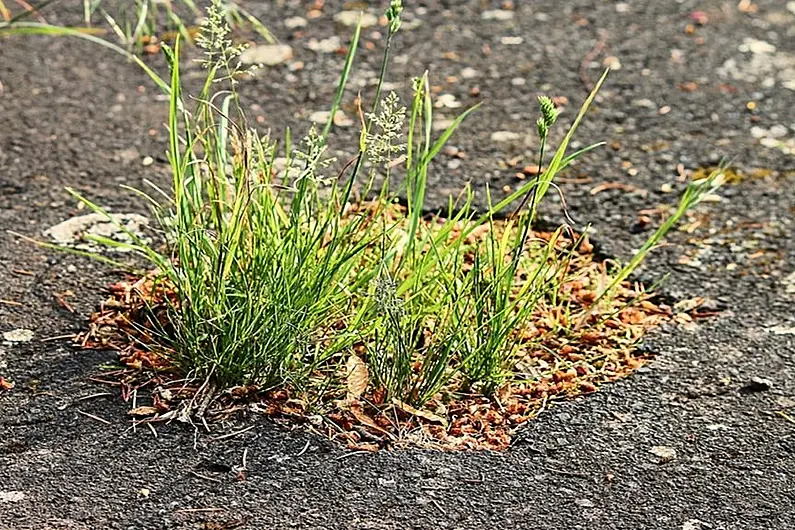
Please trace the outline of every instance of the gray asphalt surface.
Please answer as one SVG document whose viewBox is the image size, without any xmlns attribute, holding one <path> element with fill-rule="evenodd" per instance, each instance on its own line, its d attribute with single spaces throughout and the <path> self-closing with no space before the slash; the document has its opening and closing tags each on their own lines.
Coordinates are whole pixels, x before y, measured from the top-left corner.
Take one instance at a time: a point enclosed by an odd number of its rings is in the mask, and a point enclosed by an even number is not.
<svg viewBox="0 0 795 530">
<path fill-rule="evenodd" d="M 35 331 L 33 342 L 0 344 L 0 373 L 17 382 L 14 391 L 0 393 L 0 529 L 279 528 L 400 529 L 473 528 L 584 529 L 795 529 L 795 347 L 795 244 L 791 238 L 795 224 L 795 4 L 781 0 L 758 0 L 751 7 L 734 1 L 518 2 L 507 13 L 484 1 L 429 1 L 406 7 L 406 29 L 398 38 L 391 81 L 405 95 L 410 77 L 427 69 L 448 101 L 486 104 L 454 137 L 452 150 L 440 158 L 431 183 L 437 202 L 469 181 L 496 189 L 517 186 L 516 171 L 533 161 L 534 99 L 539 93 L 568 98 L 561 121 L 570 120 L 604 65 L 616 67 L 577 139 L 581 144 L 605 139 L 609 145 L 575 165 L 561 184 L 574 219 L 593 223 L 601 250 L 625 258 L 648 234 L 641 217 L 675 201 L 684 176 L 730 158 L 741 179 L 720 191 L 721 201 L 704 204 L 647 264 L 639 275 L 650 280 L 671 273 L 662 291 L 674 300 L 706 296 L 720 313 L 718 317 L 654 332 L 645 345 L 658 357 L 639 373 L 590 397 L 553 408 L 536 419 L 508 453 L 445 454 L 416 450 L 354 455 L 301 431 L 289 432 L 257 417 L 221 427 L 209 435 L 178 425 L 158 427 L 156 439 L 148 429 L 130 430 L 126 406 L 115 394 L 74 402 L 109 388 L 86 380 L 112 353 L 74 351 L 62 342 L 45 340 L 75 331 L 100 298 L 109 277 L 102 266 L 65 255 L 48 254 L 4 234 L 0 239 L 0 298 L 23 304 L 0 304 L 0 332 L 23 328 Z M 79 212 L 62 190 L 68 184 L 120 212 L 138 208 L 117 185 L 167 177 L 164 128 L 165 105 L 137 68 L 88 43 L 30 37 L 0 42 L 0 228 L 32 235 Z M 313 112 L 326 109 L 343 56 L 309 49 L 325 39 L 351 31 L 333 20 L 341 4 L 327 1 L 320 18 L 307 17 L 307 2 L 248 3 L 283 42 L 291 46 L 293 57 L 242 86 L 251 111 L 277 131 L 287 124 L 303 130 Z M 370 87 L 381 53 L 377 26 L 362 32 L 374 50 L 363 49 L 353 86 Z M 332 136 L 341 155 L 355 131 L 341 128 Z M 76 314 L 58 305 L 52 293 L 69 290 Z M 755 377 L 770 381 L 769 390 L 740 391 Z M 307 19 L 307 27 L 288 29 L 284 22 L 295 15 Z M 554 202 L 543 212 L 551 223 L 562 220 Z M 234 478 L 245 453 L 248 471 L 245 482 Z M 215 436 L 253 425 L 253 430 L 219 441 Z M 440 123 L 461 109 L 441 107 Z"/>
</svg>

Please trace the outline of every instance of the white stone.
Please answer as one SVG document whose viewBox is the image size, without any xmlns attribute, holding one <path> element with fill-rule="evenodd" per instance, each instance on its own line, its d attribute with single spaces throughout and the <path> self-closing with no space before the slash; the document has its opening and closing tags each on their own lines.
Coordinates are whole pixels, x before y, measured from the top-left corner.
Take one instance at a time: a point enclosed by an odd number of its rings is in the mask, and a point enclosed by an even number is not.
<svg viewBox="0 0 795 530">
<path fill-rule="evenodd" d="M 457 98 L 453 94 L 445 93 L 439 95 L 436 99 L 434 106 L 438 108 L 460 108 L 463 104 L 455 99 Z"/>
<path fill-rule="evenodd" d="M 506 45 L 519 45 L 523 43 L 523 38 L 519 36 L 503 36 L 500 40 L 501 44 Z"/>
<path fill-rule="evenodd" d="M 316 111 L 309 115 L 310 122 L 311 121 L 318 124 L 324 124 L 328 119 L 330 115 L 330 111 Z"/>
<path fill-rule="evenodd" d="M 795 294 L 795 270 L 786 276 L 782 281 L 785 286 L 785 291 L 789 294 Z"/>
<path fill-rule="evenodd" d="M 437 131 L 445 130 L 454 124 L 454 120 L 443 118 L 438 118 L 433 121 L 432 126 L 432 130 Z"/>
<path fill-rule="evenodd" d="M 335 114 L 333 124 L 340 127 L 348 127 L 354 124 L 353 120 L 346 115 L 342 110 L 338 110 Z M 316 111 L 309 115 L 309 120 L 317 124 L 324 125 L 328 120 L 330 115 L 330 111 Z"/>
<path fill-rule="evenodd" d="M 521 138 L 521 134 L 511 131 L 496 131 L 491 134 L 491 140 L 498 142 L 507 142 L 516 141 Z"/>
<path fill-rule="evenodd" d="M 307 46 L 310 50 L 321 53 L 333 53 L 342 47 L 342 42 L 339 36 L 333 36 L 328 38 L 320 40 L 314 39 L 310 39 Z"/>
<path fill-rule="evenodd" d="M 18 502 L 22 500 L 26 497 L 24 493 L 17 491 L 0 491 L 0 503 L 5 503 Z"/>
<path fill-rule="evenodd" d="M 775 335 L 795 335 L 795 326 L 778 325 L 767 329 L 769 332 Z"/>
<path fill-rule="evenodd" d="M 292 49 L 289 45 L 281 44 L 264 44 L 250 47 L 243 52 L 240 57 L 241 62 L 248 64 L 257 64 L 269 66 L 274 66 L 285 62 L 293 57 L 293 53 Z"/>
<path fill-rule="evenodd" d="M 461 77 L 465 79 L 471 79 L 476 77 L 480 75 L 478 71 L 471 67 L 465 67 L 461 72 Z"/>
<path fill-rule="evenodd" d="M 634 100 L 632 101 L 632 105 L 638 107 L 652 108 L 656 108 L 656 105 L 652 100 L 644 98 L 645 99 L 640 99 Z"/>
<path fill-rule="evenodd" d="M 22 342 L 30 342 L 34 335 L 34 331 L 27 329 L 19 328 L 3 333 L 3 337 L 5 341 L 21 343 Z"/>
<path fill-rule="evenodd" d="M 729 58 L 717 71 L 718 75 L 752 84 L 758 84 L 766 88 L 772 88 L 778 83 L 786 89 L 795 90 L 795 54 L 780 52 L 771 54 L 767 53 L 746 55 L 741 61 Z"/>
<path fill-rule="evenodd" d="M 612 70 L 620 70 L 622 66 L 620 60 L 615 56 L 609 56 L 604 59 L 602 64 L 603 66 Z"/>
<path fill-rule="evenodd" d="M 651 448 L 651 453 L 658 457 L 662 463 L 671 462 L 677 458 L 677 453 L 675 449 L 671 447 L 663 446 L 655 446 Z"/>
<path fill-rule="evenodd" d="M 514 12 L 509 10 L 488 10 L 483 12 L 481 16 L 485 20 L 494 20 L 505 21 L 510 20 L 514 18 Z"/>
<path fill-rule="evenodd" d="M 745 38 L 742 44 L 737 48 L 742 52 L 750 52 L 756 54 L 771 54 L 776 51 L 776 47 L 768 42 L 752 38 Z"/>
<path fill-rule="evenodd" d="M 284 24 L 286 28 L 290 29 L 294 29 L 302 27 L 305 27 L 308 23 L 306 19 L 298 16 L 293 16 L 295 17 L 290 17 L 284 20 Z"/>
<path fill-rule="evenodd" d="M 61 245 L 69 245 L 77 243 L 86 235 L 92 235 L 114 239 L 118 241 L 129 241 L 130 237 L 117 224 L 121 224 L 127 230 L 138 236 L 143 236 L 143 227 L 148 225 L 149 219 L 141 215 L 132 213 L 126 214 L 110 214 L 112 221 L 102 214 L 95 213 L 73 217 L 51 227 L 44 231 L 44 235 L 51 239 L 54 243 Z"/>
<path fill-rule="evenodd" d="M 777 124 L 770 128 L 769 132 L 769 136 L 775 138 L 780 138 L 786 136 L 788 133 L 788 129 L 785 125 Z"/>
<path fill-rule="evenodd" d="M 767 136 L 768 132 L 767 130 L 761 127 L 757 126 L 754 126 L 750 128 L 750 133 L 753 138 L 758 139 L 762 138 L 766 136 Z"/>
<path fill-rule="evenodd" d="M 362 29 L 374 26 L 378 23 L 378 17 L 370 13 L 351 10 L 338 12 L 334 17 L 335 21 L 347 27 L 355 27 L 359 21 L 361 15 L 361 27 Z"/>
</svg>

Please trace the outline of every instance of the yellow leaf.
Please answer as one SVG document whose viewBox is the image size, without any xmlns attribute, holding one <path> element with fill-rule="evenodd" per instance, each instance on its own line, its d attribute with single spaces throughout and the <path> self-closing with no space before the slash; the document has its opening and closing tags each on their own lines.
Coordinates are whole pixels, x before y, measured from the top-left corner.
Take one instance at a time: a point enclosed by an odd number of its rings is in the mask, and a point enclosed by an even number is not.
<svg viewBox="0 0 795 530">
<path fill-rule="evenodd" d="M 127 413 L 130 415 L 137 416 L 143 416 L 154 415 L 159 411 L 155 407 L 147 406 L 142 406 L 131 410 Z"/>
<path fill-rule="evenodd" d="M 392 403 L 407 413 L 434 423 L 441 424 L 445 429 L 448 425 L 448 422 L 445 418 L 425 410 L 417 409 L 399 400 L 393 398 Z"/>
<path fill-rule="evenodd" d="M 2 377 L 0 377 L 0 391 L 5 390 L 11 390 L 16 385 L 11 381 L 7 380 Z"/>
<path fill-rule="evenodd" d="M 347 370 L 347 376 L 346 380 L 348 393 L 348 401 L 358 399 L 367 388 L 369 377 L 368 369 L 365 363 L 356 355 L 351 355 L 348 359 L 346 364 Z"/>
</svg>

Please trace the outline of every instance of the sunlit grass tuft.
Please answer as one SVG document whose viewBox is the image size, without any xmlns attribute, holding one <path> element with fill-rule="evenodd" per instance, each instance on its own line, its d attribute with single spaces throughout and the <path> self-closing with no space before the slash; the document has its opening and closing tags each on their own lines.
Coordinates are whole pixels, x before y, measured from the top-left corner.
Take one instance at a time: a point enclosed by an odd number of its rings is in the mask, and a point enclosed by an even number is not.
<svg viewBox="0 0 795 530">
<path fill-rule="evenodd" d="M 536 227 L 537 209 L 560 171 L 599 143 L 568 154 L 569 144 L 608 74 L 602 76 L 548 162 L 544 163 L 550 129 L 560 121 L 550 98 L 539 97 L 539 167 L 547 168 L 534 180 L 497 202 L 485 188 L 486 208 L 478 212 L 470 187 L 451 199 L 446 211 L 429 216 L 426 194 L 432 161 L 474 108 L 468 109 L 437 137 L 433 133 L 433 103 L 427 73 L 414 80 L 411 100 L 404 105 L 395 93 L 382 94 L 392 39 L 400 27 L 401 1 L 392 1 L 382 69 L 370 112 L 361 114 L 362 128 L 355 157 L 336 165 L 326 155 L 332 116 L 342 100 L 358 46 L 359 29 L 353 34 L 328 123 L 321 131 L 311 130 L 297 143 L 288 131 L 278 141 L 249 127 L 236 91 L 242 47 L 232 45 L 223 4 L 214 0 L 196 43 L 203 47 L 206 79 L 196 98 L 185 93 L 180 74 L 180 37 L 173 47 L 163 46 L 172 75 L 166 80 L 138 61 L 169 97 L 169 161 L 172 173 L 171 190 L 134 191 L 148 200 L 165 238 L 165 249 L 151 245 L 129 231 L 130 244 L 93 237 L 98 242 L 133 250 L 154 268 L 138 298 L 150 304 L 148 315 L 139 320 L 150 340 L 137 348 L 155 348 L 183 374 L 204 382 L 202 388 L 254 387 L 260 391 L 284 388 L 330 407 L 323 395 L 337 396 L 347 385 L 348 407 L 360 397 L 377 406 L 396 402 L 403 411 L 455 402 L 451 395 L 495 398 L 517 384 L 530 396 L 534 385 L 548 385 L 550 362 L 533 365 L 527 359 L 546 358 L 551 333 L 564 353 L 551 355 L 563 383 L 589 373 L 572 344 L 627 344 L 604 329 L 604 322 L 633 302 L 625 283 L 631 273 L 685 213 L 721 184 L 719 171 L 689 186 L 676 210 L 622 269 L 606 270 L 590 262 L 586 231 L 567 225 L 544 235 Z M 26 32 L 75 35 L 74 31 L 28 24 Z M 104 209 L 72 191 L 84 205 L 114 221 Z M 644 319 L 624 313 L 626 319 L 614 325 L 633 326 Z"/>
</svg>

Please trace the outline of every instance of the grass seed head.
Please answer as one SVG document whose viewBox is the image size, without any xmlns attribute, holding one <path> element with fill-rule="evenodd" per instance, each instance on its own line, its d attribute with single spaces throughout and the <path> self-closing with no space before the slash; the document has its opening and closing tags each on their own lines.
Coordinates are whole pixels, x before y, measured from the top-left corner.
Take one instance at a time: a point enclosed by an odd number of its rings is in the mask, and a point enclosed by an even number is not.
<svg viewBox="0 0 795 530">
<path fill-rule="evenodd" d="M 402 0 L 391 0 L 390 6 L 386 12 L 386 16 L 389 23 L 389 31 L 392 35 L 396 34 L 400 27 L 401 23 L 401 14 L 403 9 Z"/>
</svg>

